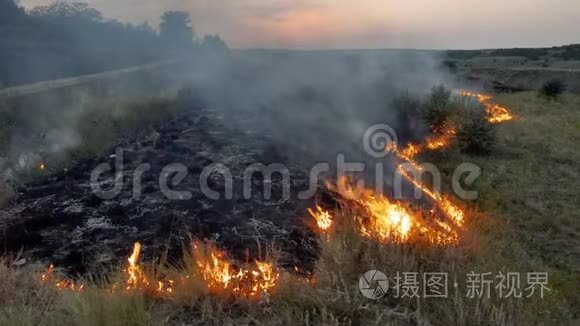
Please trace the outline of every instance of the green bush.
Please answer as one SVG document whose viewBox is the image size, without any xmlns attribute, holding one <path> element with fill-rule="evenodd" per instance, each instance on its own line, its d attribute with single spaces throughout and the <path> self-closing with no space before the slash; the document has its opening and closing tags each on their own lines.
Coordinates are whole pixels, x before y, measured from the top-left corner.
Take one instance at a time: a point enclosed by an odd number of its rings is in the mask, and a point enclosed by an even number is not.
<svg viewBox="0 0 580 326">
<path fill-rule="evenodd" d="M 555 79 L 547 82 L 543 85 L 540 91 L 541 95 L 550 99 L 558 99 L 564 92 L 566 88 L 566 87 L 562 81 Z"/>
<path fill-rule="evenodd" d="M 461 113 L 457 117 L 456 125 L 458 126 L 457 131 L 457 137 L 459 149 L 464 153 L 479 155 L 488 155 L 493 149 L 496 142 L 496 135 L 492 124 L 488 121 L 485 109 L 479 104 L 466 104 Z"/>
<path fill-rule="evenodd" d="M 451 102 L 451 93 L 445 86 L 441 85 L 433 88 L 424 106 L 422 114 L 424 121 L 431 131 L 435 133 L 442 133 L 444 130 L 448 120 L 452 113 Z"/>
</svg>

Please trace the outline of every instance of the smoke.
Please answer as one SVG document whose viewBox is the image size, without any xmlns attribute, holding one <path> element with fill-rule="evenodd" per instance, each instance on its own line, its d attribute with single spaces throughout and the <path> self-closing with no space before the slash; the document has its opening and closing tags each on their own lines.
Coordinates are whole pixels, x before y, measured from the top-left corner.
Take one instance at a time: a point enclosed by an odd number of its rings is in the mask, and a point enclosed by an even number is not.
<svg viewBox="0 0 580 326">
<path fill-rule="evenodd" d="M 297 161 L 333 161 L 338 153 L 347 154 L 358 160 L 366 160 L 362 144 L 363 133 L 373 124 L 386 123 L 397 129 L 397 113 L 390 107 L 393 99 L 403 92 L 424 93 L 437 84 L 446 82 L 449 78 L 440 69 L 436 52 L 404 50 L 341 51 L 235 50 L 226 55 L 202 49 L 193 53 L 193 64 L 182 68 L 175 80 L 189 78 L 209 108 L 231 113 L 235 117 L 231 124 L 255 135 L 272 135 L 272 140 L 280 152 L 292 153 Z M 54 34 L 52 41 L 64 39 L 74 43 L 78 56 L 72 69 L 64 56 L 57 56 L 59 61 L 50 56 L 35 56 L 35 73 L 44 69 L 55 70 L 57 75 L 70 68 L 75 73 L 104 69 L 112 61 L 114 66 L 126 66 L 136 62 L 150 61 L 155 56 L 148 52 L 162 44 L 151 30 L 127 27 L 111 22 L 73 20 L 61 27 L 60 18 L 44 14 L 42 20 L 22 16 L 22 20 L 50 27 L 66 35 Z M 20 111 L 13 114 L 19 125 L 11 131 L 9 149 L 10 163 L 5 162 L 0 165 L 12 164 L 16 170 L 34 166 L 46 155 L 58 155 L 81 145 L 78 127 L 86 111 L 82 100 L 65 92 L 42 96 L 33 103 L 19 103 Z M 232 7 L 224 19 L 233 14 L 248 15 L 263 22 L 280 22 L 302 10 L 310 12 L 328 8 L 328 3 L 315 5 L 308 1 L 297 7 L 286 1 L 270 6 L 257 6 L 257 2 L 246 1 Z M 118 78 L 104 80 L 105 88 L 117 88 Z M 113 44 L 124 44 L 122 54 Z M 165 52 L 154 52 L 166 59 Z M 66 53 L 66 46 L 56 50 Z M 83 26 L 76 30 L 66 26 Z M 12 65 L 17 72 L 19 65 Z M 223 9 L 221 4 L 214 9 Z M 43 75 L 52 76 L 52 72 Z"/>
<path fill-rule="evenodd" d="M 393 99 L 404 92 L 419 94 L 427 93 L 433 86 L 449 81 L 449 77 L 439 69 L 441 61 L 432 52 L 412 51 L 235 51 L 228 64 L 216 66 L 204 65 L 203 78 L 197 81 L 198 87 L 209 107 L 222 110 L 231 110 L 234 117 L 231 123 L 255 134 L 273 135 L 281 151 L 304 153 L 303 157 L 298 158 L 313 161 L 335 159 L 337 154 L 344 153 L 358 160 L 365 160 L 362 143 L 364 132 L 373 124 L 386 123 L 397 129 L 397 113 L 392 107 Z"/>
</svg>

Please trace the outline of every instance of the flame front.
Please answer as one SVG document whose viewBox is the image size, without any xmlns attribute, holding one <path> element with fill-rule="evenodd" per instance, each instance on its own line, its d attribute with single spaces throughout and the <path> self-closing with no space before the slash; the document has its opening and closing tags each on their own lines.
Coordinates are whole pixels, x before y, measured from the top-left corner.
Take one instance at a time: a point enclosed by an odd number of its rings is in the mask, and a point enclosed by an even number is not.
<svg viewBox="0 0 580 326">
<path fill-rule="evenodd" d="M 421 209 L 414 209 L 409 205 L 400 201 L 392 200 L 371 190 L 356 185 L 347 177 L 341 177 L 336 185 L 328 184 L 329 188 L 338 193 L 347 200 L 356 202 L 362 208 L 354 210 L 358 213 L 354 218 L 358 234 L 382 243 L 402 243 L 422 239 L 435 244 L 456 244 L 458 240 L 458 232 L 462 223 L 455 223 L 460 219 L 452 219 L 448 222 L 440 220 L 434 216 L 428 221 L 423 217 L 432 214 Z"/>
<path fill-rule="evenodd" d="M 492 97 L 489 95 L 478 93 L 471 92 L 467 91 L 461 91 L 461 96 L 470 97 L 474 98 L 485 107 L 488 115 L 488 121 L 493 124 L 496 124 L 512 120 L 513 116 L 509 112 L 507 109 L 491 101 Z"/>
<path fill-rule="evenodd" d="M 195 242 L 193 246 L 193 253 L 195 260 L 194 275 L 187 275 L 181 278 L 184 281 L 194 276 L 199 276 L 205 283 L 210 292 L 219 295 L 231 295 L 253 299 L 265 299 L 278 283 L 279 273 L 273 262 L 264 262 L 256 261 L 252 264 L 247 264 L 242 267 L 237 267 L 225 258 L 225 253 L 210 244 L 205 245 Z M 157 280 L 151 283 L 139 263 L 141 244 L 136 242 L 128 259 L 128 266 L 126 270 L 126 280 L 122 286 L 118 283 L 111 285 L 110 292 L 114 293 L 120 290 L 133 291 L 145 291 L 159 295 L 172 295 L 176 288 L 184 284 L 170 280 Z M 54 277 L 54 268 L 51 264 L 47 271 L 41 274 L 40 279 L 44 282 L 50 282 L 59 290 L 81 291 L 85 286 L 66 279 L 58 279 Z"/>
</svg>

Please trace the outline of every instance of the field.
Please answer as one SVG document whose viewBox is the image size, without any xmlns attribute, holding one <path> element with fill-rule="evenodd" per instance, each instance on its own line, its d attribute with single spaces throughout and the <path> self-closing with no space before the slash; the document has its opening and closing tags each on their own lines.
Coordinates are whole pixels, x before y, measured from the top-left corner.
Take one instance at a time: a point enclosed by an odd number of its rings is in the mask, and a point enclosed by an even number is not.
<svg viewBox="0 0 580 326">
<path fill-rule="evenodd" d="M 468 155 L 452 150 L 428 157 L 448 175 L 459 162 L 471 162 L 481 166 L 483 174 L 474 186 L 480 195 L 474 203 L 466 203 L 469 216 L 465 226 L 468 231 L 457 246 L 431 246 L 420 241 L 413 244 L 381 244 L 362 236 L 347 222 L 318 237 L 320 255 L 311 274 L 280 271 L 278 284 L 269 295 L 258 300 L 238 297 L 225 290 L 204 287 L 203 271 L 195 262 L 201 258 L 186 250 L 185 264 L 144 264 L 138 269 L 148 279 L 185 275 L 192 277 L 172 294 L 156 293 L 157 284 L 143 286 L 120 293 L 108 290 L 113 283 L 123 281 L 130 273 L 119 267 L 108 276 L 90 275 L 74 282 L 85 285 L 82 291 L 57 289 L 52 282 L 42 282 L 40 275 L 46 267 L 29 265 L 19 268 L 18 257 L 5 259 L 0 269 L 1 284 L 0 289 L 0 325 L 166 325 L 229 324 L 266 325 L 315 324 L 336 325 L 354 324 L 489 325 L 576 324 L 580 306 L 578 299 L 580 262 L 579 223 L 577 218 L 579 175 L 578 154 L 575 144 L 580 137 L 580 97 L 569 94 L 557 101 L 541 98 L 534 91 L 509 95 L 499 94 L 494 98 L 513 113 L 515 120 L 496 126 L 497 144 L 489 156 Z M 452 288 L 447 299 L 396 298 L 391 291 L 382 299 L 374 301 L 364 298 L 358 288 L 360 274 L 375 267 L 390 276 L 403 271 L 432 272 L 449 272 L 451 280 L 463 285 L 469 272 L 549 272 L 549 283 L 543 299 L 537 295 L 530 298 L 468 298 L 465 287 Z M 332 213 L 348 222 L 355 211 L 341 210 Z M 157 103 L 145 106 L 165 114 L 164 105 Z M 99 123 L 97 128 L 109 128 L 118 124 Z M 116 136 L 103 140 L 104 144 L 116 142 Z M 98 134 L 119 135 L 103 129 Z M 129 124 L 143 123 L 131 117 Z M 60 275 L 48 275 L 57 279 Z"/>
</svg>

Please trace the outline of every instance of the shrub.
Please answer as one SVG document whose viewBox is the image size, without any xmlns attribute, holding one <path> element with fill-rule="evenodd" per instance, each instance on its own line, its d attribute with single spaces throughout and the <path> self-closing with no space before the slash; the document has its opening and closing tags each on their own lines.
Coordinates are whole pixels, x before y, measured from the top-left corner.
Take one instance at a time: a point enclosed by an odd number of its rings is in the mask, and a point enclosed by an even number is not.
<svg viewBox="0 0 580 326">
<path fill-rule="evenodd" d="M 433 88 L 423 110 L 423 119 L 432 132 L 437 133 L 443 132 L 448 119 L 452 113 L 450 102 L 451 92 L 442 85 Z"/>
<path fill-rule="evenodd" d="M 564 93 L 565 89 L 565 85 L 559 80 L 555 79 L 547 82 L 543 85 L 540 91 L 541 95 L 551 99 L 556 99 L 562 95 Z"/>
<path fill-rule="evenodd" d="M 419 97 L 413 95 L 408 92 L 405 92 L 394 98 L 390 104 L 396 115 L 396 121 L 397 131 L 404 140 L 411 140 L 412 137 L 417 135 L 417 129 L 419 128 L 421 120 L 421 101 Z"/>
<path fill-rule="evenodd" d="M 457 66 L 457 62 L 452 60 L 445 60 L 442 62 L 442 66 L 448 70 L 452 72 L 454 72 L 456 71 L 458 67 Z"/>
<path fill-rule="evenodd" d="M 463 153 L 482 155 L 488 154 L 493 150 L 496 141 L 495 132 L 493 125 L 489 123 L 486 115 L 486 111 L 482 108 L 480 104 L 467 104 L 462 113 L 458 115 L 457 122 L 458 129 L 457 134 L 458 146 Z"/>
</svg>

